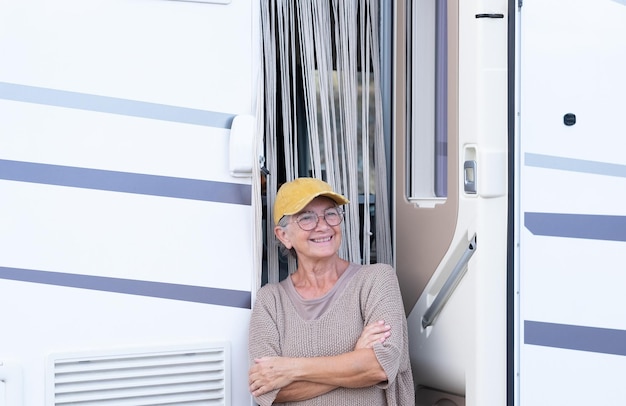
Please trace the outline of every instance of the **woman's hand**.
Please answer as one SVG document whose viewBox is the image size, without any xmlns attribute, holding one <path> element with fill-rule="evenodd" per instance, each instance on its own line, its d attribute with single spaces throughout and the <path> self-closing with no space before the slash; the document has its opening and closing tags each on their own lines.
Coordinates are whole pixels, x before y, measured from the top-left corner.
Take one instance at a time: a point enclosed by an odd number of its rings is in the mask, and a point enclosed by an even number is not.
<svg viewBox="0 0 626 406">
<path fill-rule="evenodd" d="M 254 364 L 249 371 L 249 389 L 253 396 L 260 396 L 273 390 L 282 388 L 293 382 L 293 378 L 290 372 L 290 368 L 292 363 L 292 359 L 285 357 L 264 357 L 256 359 Z"/>
<path fill-rule="evenodd" d="M 374 344 L 378 342 L 383 343 L 390 335 L 391 326 L 385 324 L 383 320 L 381 320 L 370 324 L 365 327 L 364 328 L 361 335 L 358 340 L 354 349 L 373 348 Z"/>
</svg>

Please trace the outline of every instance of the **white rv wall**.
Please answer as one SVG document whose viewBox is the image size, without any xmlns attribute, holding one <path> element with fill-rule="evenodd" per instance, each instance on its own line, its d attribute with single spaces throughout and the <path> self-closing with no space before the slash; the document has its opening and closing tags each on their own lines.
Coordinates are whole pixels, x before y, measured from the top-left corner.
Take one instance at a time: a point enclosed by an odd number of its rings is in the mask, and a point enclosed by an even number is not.
<svg viewBox="0 0 626 406">
<path fill-rule="evenodd" d="M 154 348 L 230 343 L 232 357 L 228 380 L 233 389 L 224 397 L 234 405 L 251 404 L 247 386 L 247 325 L 255 281 L 252 248 L 254 219 L 249 178 L 233 178 L 229 172 L 228 153 L 230 125 L 235 115 L 254 114 L 259 66 L 258 7 L 254 2 L 235 0 L 226 5 L 170 1 L 19 1 L 0 3 L 0 81 L 0 167 L 0 306 L 4 312 L 0 346 L 0 361 L 20 369 L 23 379 L 24 406 L 53 404 L 44 386 L 51 372 L 44 367 L 50 354 L 134 349 L 139 352 Z M 13 391 L 14 380 L 4 382 L 4 391 Z"/>
</svg>

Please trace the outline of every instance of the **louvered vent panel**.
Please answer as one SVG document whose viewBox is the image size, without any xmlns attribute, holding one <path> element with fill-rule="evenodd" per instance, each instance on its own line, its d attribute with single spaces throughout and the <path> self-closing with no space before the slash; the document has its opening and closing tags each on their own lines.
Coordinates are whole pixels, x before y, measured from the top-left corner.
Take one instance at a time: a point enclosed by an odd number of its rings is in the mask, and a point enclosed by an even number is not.
<svg viewBox="0 0 626 406">
<path fill-rule="evenodd" d="M 229 382 L 228 346 L 207 348 L 181 348 L 138 353 L 128 352 L 102 355 L 90 354 L 66 356 L 58 355 L 51 357 L 52 369 L 51 389 L 54 393 L 51 405 L 60 406 L 68 405 L 77 406 L 113 405 L 119 406 L 166 405 L 229 405 Z"/>
</svg>

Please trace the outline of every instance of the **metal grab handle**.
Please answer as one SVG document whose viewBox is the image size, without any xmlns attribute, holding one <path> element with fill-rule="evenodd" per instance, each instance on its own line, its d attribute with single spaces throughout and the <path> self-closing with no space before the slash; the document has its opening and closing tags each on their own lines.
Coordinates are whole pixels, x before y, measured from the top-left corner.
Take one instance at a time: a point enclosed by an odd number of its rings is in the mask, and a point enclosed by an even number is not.
<svg viewBox="0 0 626 406">
<path fill-rule="evenodd" d="M 470 241 L 468 246 L 454 268 L 437 295 L 429 308 L 427 309 L 422 318 L 422 326 L 424 329 L 432 324 L 447 302 L 449 298 L 460 281 L 467 271 L 467 264 L 474 253 L 476 249 L 476 235 L 474 235 Z"/>
</svg>

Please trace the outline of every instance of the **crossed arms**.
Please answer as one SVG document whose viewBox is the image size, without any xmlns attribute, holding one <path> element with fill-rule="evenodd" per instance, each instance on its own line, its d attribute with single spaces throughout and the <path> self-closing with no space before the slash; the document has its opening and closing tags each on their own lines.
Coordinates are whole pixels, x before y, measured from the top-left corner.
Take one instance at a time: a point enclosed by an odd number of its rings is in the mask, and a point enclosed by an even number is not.
<svg viewBox="0 0 626 406">
<path fill-rule="evenodd" d="M 381 321 L 366 326 L 352 351 L 335 356 L 321 357 L 264 357 L 255 359 L 254 364 L 249 371 L 249 379 L 250 391 L 253 396 L 257 397 L 276 389 L 280 389 L 274 402 L 299 401 L 309 399 L 326 393 L 338 387 L 358 388 L 367 387 L 378 384 L 387 380 L 387 376 L 377 359 L 373 349 L 374 343 L 383 342 L 391 335 L 390 326 Z"/>
</svg>

